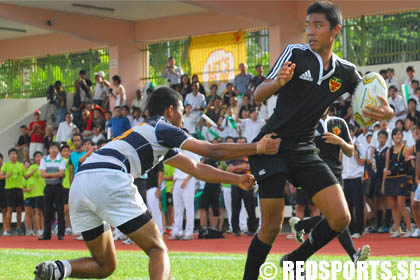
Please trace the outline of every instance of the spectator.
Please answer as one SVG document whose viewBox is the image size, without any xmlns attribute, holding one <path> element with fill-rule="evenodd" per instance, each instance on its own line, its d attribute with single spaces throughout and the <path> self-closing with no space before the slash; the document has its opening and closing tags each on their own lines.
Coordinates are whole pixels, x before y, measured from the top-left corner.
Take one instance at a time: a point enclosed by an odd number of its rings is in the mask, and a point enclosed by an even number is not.
<svg viewBox="0 0 420 280">
<path fill-rule="evenodd" d="M 96 107 L 93 111 L 93 117 L 91 120 L 89 127 L 89 130 L 91 127 L 93 131 L 93 126 L 97 126 L 98 127 L 103 131 L 105 127 L 105 122 L 103 113 L 100 109 Z"/>
<path fill-rule="evenodd" d="M 15 144 L 15 149 L 21 152 L 23 156 L 24 160 L 29 160 L 29 152 L 30 138 L 28 134 L 28 129 L 26 125 L 21 125 L 23 126 L 20 126 L 21 135 L 18 140 L 17 144 Z"/>
<path fill-rule="evenodd" d="M 92 97 L 92 88 L 93 84 L 91 80 L 87 78 L 87 76 L 86 71 L 82 69 L 82 70 L 79 71 L 79 79 L 80 85 L 82 89 L 86 94 L 86 97 L 89 99 L 93 98 Z"/>
<path fill-rule="evenodd" d="M 397 89 L 395 86 L 390 86 L 389 89 L 388 93 L 389 97 L 388 100 L 390 105 L 394 106 L 395 111 L 394 115 L 394 119 L 396 120 L 400 119 L 404 119 L 405 116 L 407 112 L 405 106 L 404 101 L 401 95 L 398 94 Z"/>
<path fill-rule="evenodd" d="M 72 132 L 74 128 L 78 128 L 77 127 L 72 121 L 73 121 L 73 117 L 71 113 L 66 113 L 65 117 L 65 121 L 61 122 L 58 129 L 57 136 L 57 142 L 62 143 L 67 143 L 68 139 L 70 139 L 72 136 Z"/>
<path fill-rule="evenodd" d="M 116 100 L 114 105 L 114 109 L 116 107 L 120 107 L 126 105 L 126 94 L 125 89 L 121 83 L 122 83 L 120 76 L 116 75 L 115 74 L 112 78 L 112 83 L 115 88 L 116 88 L 115 93 L 113 96 Z"/>
<path fill-rule="evenodd" d="M 414 120 L 416 122 L 419 118 L 420 120 L 420 113 L 417 109 L 417 102 L 414 98 L 410 98 L 408 101 L 408 113 L 406 117 L 406 118 L 410 118 Z"/>
<path fill-rule="evenodd" d="M 383 78 L 386 82 L 387 76 L 388 78 L 387 73 L 387 69 L 381 69 L 379 72 L 379 73 Z"/>
<path fill-rule="evenodd" d="M 76 175 L 79 165 L 80 158 L 86 154 L 86 151 L 83 149 L 82 144 L 83 139 L 81 134 L 73 134 L 72 139 L 73 144 L 75 148 L 69 157 L 69 164 L 70 172 L 69 176 L 70 180 L 70 184 L 72 184 L 74 176 Z"/>
<path fill-rule="evenodd" d="M 405 144 L 402 143 L 403 131 L 397 128 L 392 131 L 392 137 L 395 144 L 387 151 L 386 158 L 386 166 L 384 170 L 384 180 L 382 186 L 382 193 L 384 194 L 385 198 L 392 207 L 392 214 L 395 226 L 395 232 L 389 237 L 393 238 L 397 238 L 401 237 L 401 230 L 400 226 L 401 222 L 401 217 L 402 215 L 408 230 L 403 237 L 410 237 L 412 233 L 411 221 L 409 213 L 406 208 L 406 197 L 410 191 L 408 183 L 409 161 L 409 149 L 407 149 Z"/>
<path fill-rule="evenodd" d="M 171 88 L 175 89 L 175 85 L 179 85 L 181 82 L 181 77 L 184 73 L 180 67 L 176 66 L 176 60 L 171 55 L 168 59 L 168 64 L 164 67 L 162 71 L 161 76 L 166 79 L 168 83 Z"/>
<path fill-rule="evenodd" d="M 206 115 L 211 119 L 217 124 L 219 125 L 223 119 L 223 118 L 225 114 L 225 110 L 222 106 L 222 99 L 220 96 L 216 96 L 213 103 L 214 104 L 213 106 L 209 106 Z"/>
<path fill-rule="evenodd" d="M 408 76 L 404 83 L 404 84 L 408 86 L 410 95 L 410 97 L 414 95 L 412 91 L 411 84 L 412 80 L 416 80 L 418 81 L 420 80 L 415 74 L 416 71 L 414 66 L 408 66 L 406 69 L 407 76 Z"/>
<path fill-rule="evenodd" d="M 208 96 L 206 96 L 206 103 L 208 108 L 212 106 L 214 106 L 214 102 L 217 97 L 221 98 L 220 97 L 217 93 L 218 89 L 218 86 L 216 84 L 212 84 L 210 88 L 210 95 Z"/>
<path fill-rule="evenodd" d="M 362 184 L 362 178 L 364 175 L 365 153 L 366 153 L 361 145 L 355 145 L 355 151 L 353 156 L 349 157 L 343 154 L 342 159 L 343 169 L 342 176 L 344 183 L 344 192 L 351 215 L 351 222 L 349 228 L 353 238 L 361 238 L 364 231 L 364 194 Z M 349 130 L 353 140 L 355 136 L 355 128 L 353 125 L 349 125 Z"/>
<path fill-rule="evenodd" d="M 238 100 L 236 96 L 231 96 L 230 101 L 229 103 L 231 108 L 234 115 L 240 117 L 239 110 L 240 112 L 240 106 L 237 104 L 239 103 Z"/>
<path fill-rule="evenodd" d="M 212 127 L 212 126 L 209 122 L 205 121 L 205 126 L 203 126 L 201 133 L 204 138 L 203 140 L 205 140 L 211 142 L 215 139 L 221 138 L 222 132 L 216 127 Z"/>
<path fill-rule="evenodd" d="M 248 216 L 248 235 L 253 236 L 257 229 L 257 225 L 255 211 L 255 199 L 253 190 L 246 191 L 235 185 L 231 185 L 232 209 L 232 217 L 231 219 L 233 232 L 236 236 L 240 236 L 239 218 L 242 205 L 241 201 L 244 200 L 245 206 Z M 228 172 L 232 172 L 238 174 L 245 174 L 250 171 L 250 168 L 247 157 L 240 157 L 240 158 L 232 160 L 227 161 L 228 168 L 227 169 Z M 246 138 L 240 137 L 236 142 L 242 144 L 247 143 Z"/>
<path fill-rule="evenodd" d="M 87 129 L 89 123 L 90 115 L 90 111 L 88 109 L 84 109 L 81 114 L 81 118 L 78 124 L 77 125 L 80 131 L 83 132 Z"/>
<path fill-rule="evenodd" d="M 226 86 L 226 90 L 223 95 L 222 97 L 223 99 L 223 105 L 225 105 L 227 107 L 231 106 L 231 98 L 235 96 L 236 96 L 236 94 L 234 90 L 233 85 L 232 83 L 227 83 Z"/>
<path fill-rule="evenodd" d="M 190 80 L 187 74 L 183 74 L 181 77 L 181 92 L 180 92 L 183 97 L 184 102 L 185 100 L 185 98 L 188 93 L 192 92 L 192 89 Z"/>
<path fill-rule="evenodd" d="M 115 107 L 114 108 L 114 116 L 108 123 L 107 127 L 111 127 L 112 135 L 112 137 L 117 137 L 127 130 L 129 130 L 131 127 L 129 120 L 126 117 L 122 116 L 121 109 L 121 107 L 117 106 Z"/>
<path fill-rule="evenodd" d="M 64 203 L 64 192 L 62 184 L 66 167 L 66 162 L 59 154 L 59 145 L 56 143 L 51 143 L 49 150 L 49 155 L 43 158 L 40 165 L 41 175 L 45 180 L 46 185 L 44 191 L 44 204 L 45 208 L 44 219 L 44 231 L 43 236 L 38 240 L 51 240 L 51 230 L 54 214 L 54 210 L 57 211 L 58 225 L 58 240 L 63 240 L 65 232 Z"/>
<path fill-rule="evenodd" d="M 225 117 L 221 123 L 222 136 L 221 134 L 221 136 L 226 138 L 228 137 L 232 137 L 237 138 L 239 135 L 238 131 L 239 129 L 239 125 L 241 124 L 236 123 L 236 117 L 233 113 L 232 107 L 228 107 Z"/>
<path fill-rule="evenodd" d="M 71 148 L 69 149 L 74 150 L 74 146 L 72 140 L 72 138 L 69 138 L 67 142 L 67 145 Z M 72 135 L 79 134 L 80 134 L 80 130 L 76 127 L 77 128 L 73 128 L 72 133 Z"/>
<path fill-rule="evenodd" d="M 99 106 L 103 106 L 104 100 L 106 99 L 104 98 L 108 96 L 108 91 L 111 86 L 111 85 L 105 78 L 105 73 L 102 71 L 98 71 L 100 72 L 95 73 L 96 86 L 95 87 L 93 98 L 92 97 L 94 104 L 95 104 Z"/>
<path fill-rule="evenodd" d="M 132 127 L 136 126 L 144 122 L 144 118 L 141 115 L 141 109 L 136 107 L 136 108 L 133 109 L 133 114 Z"/>
<path fill-rule="evenodd" d="M 112 112 L 108 111 L 106 111 L 105 116 L 105 127 L 108 127 L 108 124 L 112 117 Z"/>
<path fill-rule="evenodd" d="M 29 128 L 29 132 L 28 132 L 31 139 L 29 147 L 29 154 L 31 161 L 33 158 L 33 156 L 36 151 L 44 152 L 44 138 L 46 125 L 45 121 L 41 121 L 40 118 L 41 112 L 37 109 L 34 114 L 34 121 L 30 123 Z"/>
<path fill-rule="evenodd" d="M 130 110 L 128 106 L 127 105 L 123 105 L 125 106 L 122 106 L 122 115 L 128 119 L 130 123 L 130 127 L 134 126 L 133 125 L 133 117 L 130 113 Z"/>
<path fill-rule="evenodd" d="M 54 85 L 50 85 L 47 91 L 47 98 L 48 102 L 45 115 L 45 121 L 48 122 L 49 125 L 56 126 L 57 109 L 56 104 L 56 95 L 57 93 L 55 89 Z"/>
<path fill-rule="evenodd" d="M 185 112 L 183 118 L 184 121 L 183 126 L 190 134 L 195 135 L 197 134 L 197 125 L 200 120 L 200 117 L 195 114 L 192 114 L 192 105 L 190 104 L 186 104 L 184 110 L 185 108 Z"/>
<path fill-rule="evenodd" d="M 259 120 L 258 119 L 258 112 L 254 110 L 255 111 L 251 111 L 250 118 L 240 120 L 243 129 L 242 136 L 246 138 L 250 144 L 260 131 L 263 126 L 265 125 L 265 121 Z"/>
<path fill-rule="evenodd" d="M 416 93 L 416 91 L 419 87 L 419 80 L 414 80 L 414 78 L 411 82 L 411 87 L 410 85 L 409 90 L 410 98 L 414 98 L 414 97 Z"/>
<path fill-rule="evenodd" d="M 160 208 L 160 203 L 161 191 L 160 187 L 163 180 L 163 163 L 159 163 L 158 165 L 154 167 L 151 171 L 147 173 L 147 180 L 146 184 L 147 190 L 147 208 L 151 210 L 152 217 L 156 224 L 162 236 L 164 232 L 163 229 L 163 225 L 162 214 Z"/>
<path fill-rule="evenodd" d="M 188 94 L 187 95 L 185 100 L 184 105 L 190 104 L 192 107 L 192 114 L 199 116 L 201 116 L 202 113 L 206 107 L 206 103 L 204 94 L 199 94 L 199 83 L 197 82 L 193 82 L 192 85 L 192 92 Z"/>
<path fill-rule="evenodd" d="M 17 209 L 16 210 L 17 218 L 17 222 L 16 235 L 22 235 L 23 233 L 21 226 L 21 220 L 22 208 L 24 204 L 22 188 L 25 184 L 24 179 L 24 175 L 26 174 L 26 170 L 23 164 L 18 161 L 18 154 L 16 149 L 13 148 L 8 151 L 10 161 L 2 165 L 0 175 L 0 179 L 5 179 L 5 195 L 6 199 L 7 209 L 6 219 L 3 221 L 4 225 L 4 229 L 3 236 L 12 236 L 11 227 L 11 221 L 13 208 Z"/>
<path fill-rule="evenodd" d="M 255 101 L 256 105 L 255 109 L 258 113 L 258 120 L 263 121 L 267 121 L 269 117 L 268 109 L 267 107 L 264 103 L 260 101 Z"/>
<path fill-rule="evenodd" d="M 163 178 L 165 186 L 166 198 L 167 221 L 167 228 L 172 230 L 173 229 L 174 221 L 174 215 L 173 194 L 173 187 L 174 179 L 173 175 L 174 175 L 176 169 L 173 167 L 169 165 L 164 165 L 164 176 Z"/>
<path fill-rule="evenodd" d="M 2 215 L 2 221 L 6 221 L 7 207 L 6 197 L 5 192 L 5 179 L 6 178 L 2 177 L 1 172 L 0 173 L 0 208 Z M 3 154 L 0 153 L 0 171 L 3 166 Z M 5 222 L 2 223 L 3 227 L 3 233 L 7 231 L 5 228 Z"/>
<path fill-rule="evenodd" d="M 97 143 L 101 140 L 106 140 L 104 135 L 101 132 L 101 127 L 95 125 L 93 131 L 94 133 L 91 140 L 95 146 L 96 144 L 97 146 Z"/>
<path fill-rule="evenodd" d="M 63 145 L 60 150 L 60 154 L 63 159 L 65 160 L 66 166 L 62 186 L 63 184 L 63 198 L 64 206 L 65 228 L 65 234 L 72 234 L 71 225 L 70 226 L 69 207 L 69 200 L 70 178 L 70 173 L 71 171 L 69 162 L 70 148 L 68 145 Z"/>
<path fill-rule="evenodd" d="M 399 88 L 398 85 L 397 79 L 395 77 L 395 73 L 394 68 L 388 68 L 387 71 L 387 78 L 386 80 L 388 89 L 391 85 L 397 86 L 395 87 Z"/>
<path fill-rule="evenodd" d="M 246 109 L 246 110 L 251 111 L 255 110 L 254 109 L 254 106 L 251 105 L 251 100 L 249 95 L 247 94 L 243 96 L 242 105 L 240 108 L 239 112 L 239 116 L 243 115 L 242 114 L 242 111 Z"/>
<path fill-rule="evenodd" d="M 412 148 L 415 146 L 416 142 L 415 138 L 414 137 L 414 132 L 416 120 L 412 118 L 406 118 L 404 122 L 403 128 L 405 128 L 405 130 L 403 134 L 403 141 L 406 143 L 407 147 Z"/>
<path fill-rule="evenodd" d="M 40 164 L 43 154 L 37 151 L 34 155 L 34 164 L 31 165 L 24 176 L 27 181 L 26 186 L 22 189 L 25 193 L 24 197 L 25 213 L 25 219 L 26 235 L 42 235 L 43 225 L 42 223 L 43 219 L 43 215 L 42 211 L 43 205 L 43 193 L 45 185 L 45 180 L 41 176 L 40 168 Z"/>
<path fill-rule="evenodd" d="M 132 101 L 131 106 L 131 107 L 134 112 L 134 108 L 141 108 L 145 98 L 146 100 L 147 98 L 143 96 L 141 91 L 142 90 L 138 89 L 136 91 L 136 98 Z"/>
<path fill-rule="evenodd" d="M 415 99 L 417 103 L 416 110 L 419 111 L 420 111 L 420 87 L 416 89 L 415 92 L 415 96 L 412 98 Z"/>
<path fill-rule="evenodd" d="M 251 82 L 251 86 L 252 90 L 251 93 L 253 96 L 253 94 L 255 90 L 266 78 L 267 77 L 263 76 L 264 67 L 260 64 L 259 64 L 255 67 L 257 74 L 257 76 L 254 76 Z"/>
<path fill-rule="evenodd" d="M 86 104 L 86 93 L 81 89 L 80 82 L 79 80 L 78 80 L 74 82 L 74 84 L 75 92 L 73 96 L 73 105 L 71 109 L 71 111 L 73 115 L 76 122 L 77 123 L 81 117 L 81 113 L 84 108 L 85 108 Z"/>
<path fill-rule="evenodd" d="M 239 74 L 235 76 L 233 85 L 235 89 L 236 94 L 239 95 L 245 95 L 250 94 L 250 92 L 249 88 L 250 88 L 253 77 L 253 75 L 248 73 L 247 72 L 247 67 L 246 63 L 240 63 L 239 66 L 240 74 Z"/>
<path fill-rule="evenodd" d="M 199 89 L 198 91 L 205 96 L 206 96 L 206 92 L 204 88 L 204 87 L 199 80 L 198 76 L 199 75 L 195 74 L 193 75 L 192 76 L 191 81 L 192 85 L 194 83 L 198 83 L 199 85 Z"/>
<path fill-rule="evenodd" d="M 57 115 L 58 123 L 60 123 L 64 121 L 66 112 L 67 112 L 67 94 L 63 89 L 61 82 L 62 81 L 56 81 L 55 84 L 55 88 L 57 93 L 56 96 Z"/>
</svg>

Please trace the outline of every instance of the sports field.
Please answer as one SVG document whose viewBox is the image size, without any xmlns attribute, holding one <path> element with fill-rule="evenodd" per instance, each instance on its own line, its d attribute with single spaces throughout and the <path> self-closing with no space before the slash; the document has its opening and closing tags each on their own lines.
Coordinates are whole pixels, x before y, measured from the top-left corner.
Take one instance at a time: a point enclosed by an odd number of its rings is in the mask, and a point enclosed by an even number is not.
<svg viewBox="0 0 420 280">
<path fill-rule="evenodd" d="M 171 261 L 172 279 L 241 279 L 246 258 L 246 252 L 251 238 L 246 236 L 236 238 L 227 234 L 225 239 L 215 240 L 167 241 Z M 54 239 L 50 241 L 39 241 L 34 237 L 0 237 L 0 279 L 33 279 L 33 269 L 35 265 L 44 260 L 52 260 L 82 257 L 88 255 L 83 242 L 75 240 L 71 237 L 66 237 L 65 241 L 58 241 Z M 368 260 L 393 261 L 392 273 L 397 276 L 396 261 L 420 261 L 420 239 L 404 239 L 390 240 L 387 235 L 373 234 L 355 241 L 356 248 L 368 243 L 372 248 L 372 257 Z M 148 279 L 147 269 L 148 257 L 134 245 L 122 245 L 121 242 L 117 242 L 118 265 L 117 269 L 110 279 Z M 335 239 L 331 244 L 322 249 L 319 255 L 313 256 L 311 260 L 319 261 L 323 260 L 330 261 L 336 260 L 348 262 L 349 258 Z M 283 233 L 278 239 L 267 261 L 277 264 L 282 254 L 296 247 L 297 243 L 293 240 L 287 240 Z M 274 279 L 281 279 L 280 275 Z M 345 279 L 341 277 L 337 279 Z"/>
</svg>

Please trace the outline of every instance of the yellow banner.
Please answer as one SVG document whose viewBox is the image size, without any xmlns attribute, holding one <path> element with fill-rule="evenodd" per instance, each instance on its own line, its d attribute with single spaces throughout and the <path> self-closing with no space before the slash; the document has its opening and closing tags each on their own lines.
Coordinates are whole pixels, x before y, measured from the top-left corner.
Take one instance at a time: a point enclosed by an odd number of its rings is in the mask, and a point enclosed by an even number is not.
<svg viewBox="0 0 420 280">
<path fill-rule="evenodd" d="M 240 63 L 246 62 L 247 56 L 245 38 L 245 32 L 235 32 L 231 33 L 227 33 L 205 36 L 195 37 L 192 39 L 189 51 L 189 57 L 191 64 L 191 75 L 197 74 L 204 87 L 208 90 L 212 84 L 217 84 L 220 93 L 225 91 L 226 83 L 228 82 L 232 82 L 235 76 L 239 71 L 238 67 Z"/>
</svg>

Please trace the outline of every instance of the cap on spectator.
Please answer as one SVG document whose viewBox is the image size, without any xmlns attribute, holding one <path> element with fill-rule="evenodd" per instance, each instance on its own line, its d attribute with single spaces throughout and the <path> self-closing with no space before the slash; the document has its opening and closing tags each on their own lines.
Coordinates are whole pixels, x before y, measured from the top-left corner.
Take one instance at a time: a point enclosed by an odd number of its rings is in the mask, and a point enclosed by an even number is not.
<svg viewBox="0 0 420 280">
<path fill-rule="evenodd" d="M 34 115 L 41 115 L 41 111 L 39 110 L 35 110 Z"/>
<path fill-rule="evenodd" d="M 104 71 L 100 71 L 96 73 L 95 72 L 95 76 L 99 76 L 103 78 L 105 78 L 105 72 Z"/>
</svg>

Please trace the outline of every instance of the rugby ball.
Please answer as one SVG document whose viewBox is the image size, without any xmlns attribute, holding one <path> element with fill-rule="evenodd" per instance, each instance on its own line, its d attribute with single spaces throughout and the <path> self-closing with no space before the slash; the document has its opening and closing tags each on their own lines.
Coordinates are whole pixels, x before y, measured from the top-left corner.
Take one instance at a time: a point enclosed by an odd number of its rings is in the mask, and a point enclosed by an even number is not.
<svg viewBox="0 0 420 280">
<path fill-rule="evenodd" d="M 370 118 L 364 116 L 362 111 L 367 105 L 374 106 L 381 106 L 382 102 L 378 99 L 378 95 L 380 95 L 386 99 L 388 98 L 387 86 L 385 81 L 381 75 L 375 72 L 371 72 L 364 76 L 357 86 L 353 94 L 352 99 L 352 106 L 353 116 L 356 122 L 361 126 L 366 127 L 370 126 L 377 121 Z"/>
</svg>

